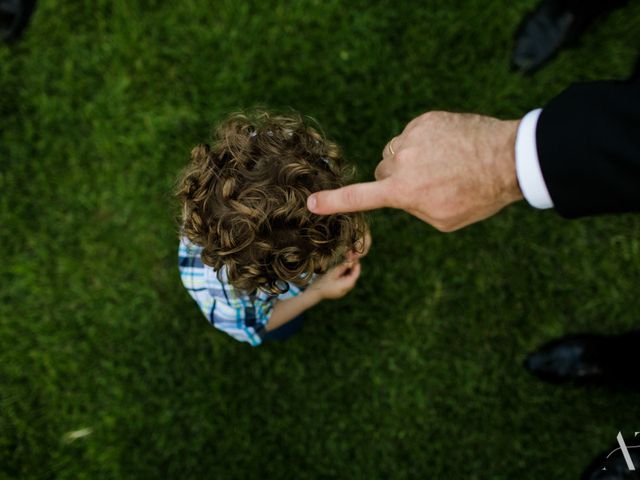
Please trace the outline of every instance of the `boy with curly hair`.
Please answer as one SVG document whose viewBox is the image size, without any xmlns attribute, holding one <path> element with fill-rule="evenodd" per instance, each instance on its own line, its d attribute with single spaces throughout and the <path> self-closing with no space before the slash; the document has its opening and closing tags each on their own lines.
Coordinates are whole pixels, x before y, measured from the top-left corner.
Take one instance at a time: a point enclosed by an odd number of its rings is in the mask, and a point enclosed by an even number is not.
<svg viewBox="0 0 640 480">
<path fill-rule="evenodd" d="M 307 211 L 306 200 L 312 192 L 341 187 L 351 180 L 353 171 L 345 166 L 337 146 L 326 139 L 299 114 L 275 115 L 265 111 L 256 111 L 248 114 L 234 114 L 218 126 L 211 145 L 201 144 L 192 149 L 190 163 L 180 176 L 176 193 L 182 208 L 179 266 L 182 282 L 211 324 L 237 339 L 255 346 L 269 339 L 284 339 L 299 328 L 303 312 L 325 299 L 341 298 L 353 288 L 361 272 L 359 260 L 368 252 L 371 241 L 364 218 L 360 213 L 319 216 Z"/>
</svg>

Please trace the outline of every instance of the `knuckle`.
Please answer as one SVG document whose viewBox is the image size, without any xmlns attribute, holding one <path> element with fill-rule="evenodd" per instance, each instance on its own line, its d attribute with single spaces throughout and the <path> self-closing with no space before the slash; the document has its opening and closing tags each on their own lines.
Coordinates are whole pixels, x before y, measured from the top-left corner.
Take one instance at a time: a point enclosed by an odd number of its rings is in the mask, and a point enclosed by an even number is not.
<svg viewBox="0 0 640 480">
<path fill-rule="evenodd" d="M 406 126 L 403 133 L 406 134 L 411 134 L 425 128 L 429 128 L 439 121 L 449 113 L 447 112 L 436 110 L 426 112 L 411 120 Z"/>
<path fill-rule="evenodd" d="M 423 114 L 422 119 L 425 124 L 425 126 L 432 129 L 435 125 L 440 124 L 451 114 L 445 111 L 433 110 L 435 111 L 430 111 Z"/>
<path fill-rule="evenodd" d="M 354 189 L 348 189 L 344 191 L 344 200 L 347 205 L 352 206 L 358 206 L 361 199 L 360 195 L 358 191 Z"/>
<path fill-rule="evenodd" d="M 420 117 L 423 122 L 426 121 L 430 121 L 431 118 L 435 115 L 436 111 L 429 111 L 424 113 L 420 116 Z"/>
<path fill-rule="evenodd" d="M 424 113 L 419 117 L 422 123 L 429 123 L 434 121 L 438 116 L 441 112 L 437 111 L 433 110 L 435 111 L 429 111 Z"/>
<path fill-rule="evenodd" d="M 409 133 L 411 132 L 419 125 L 421 117 L 417 117 L 408 122 L 404 129 L 403 133 Z"/>
<path fill-rule="evenodd" d="M 426 122 L 430 121 L 436 111 L 427 111 L 414 118 L 413 120 L 409 122 L 408 126 L 413 127 L 411 128 L 418 126 L 423 123 Z"/>
<path fill-rule="evenodd" d="M 413 160 L 414 154 L 412 150 L 410 149 L 403 149 L 399 151 L 395 155 L 394 159 L 395 161 L 398 165 L 403 166 L 409 164 Z"/>
</svg>

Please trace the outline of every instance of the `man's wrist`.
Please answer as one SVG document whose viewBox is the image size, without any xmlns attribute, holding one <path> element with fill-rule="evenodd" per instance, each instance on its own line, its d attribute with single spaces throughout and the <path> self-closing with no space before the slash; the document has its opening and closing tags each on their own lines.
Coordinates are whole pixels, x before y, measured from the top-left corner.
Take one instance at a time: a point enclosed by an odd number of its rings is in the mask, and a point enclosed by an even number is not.
<svg viewBox="0 0 640 480">
<path fill-rule="evenodd" d="M 497 153 L 496 157 L 499 163 L 497 171 L 499 177 L 498 192 L 498 198 L 501 203 L 507 205 L 523 199 L 523 194 L 519 186 L 516 168 L 516 160 L 515 149 L 517 133 L 520 120 L 511 120 L 509 121 L 501 121 L 501 131 L 498 137 Z"/>
</svg>

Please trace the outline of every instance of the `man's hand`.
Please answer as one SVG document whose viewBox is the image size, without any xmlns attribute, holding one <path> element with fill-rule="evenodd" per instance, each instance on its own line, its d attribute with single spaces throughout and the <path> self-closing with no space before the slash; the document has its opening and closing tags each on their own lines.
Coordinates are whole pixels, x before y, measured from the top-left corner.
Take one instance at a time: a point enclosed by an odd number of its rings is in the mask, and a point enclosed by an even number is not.
<svg viewBox="0 0 640 480">
<path fill-rule="evenodd" d="M 317 192 L 308 198 L 308 209 L 315 213 L 324 214 L 369 210 L 384 207 L 400 208 L 443 231 L 452 231 L 491 216 L 507 205 L 523 198 L 516 179 L 515 160 L 515 139 L 519 121 L 503 121 L 482 115 L 441 112 L 428 112 L 411 121 L 400 135 L 391 140 L 383 150 L 383 158 L 375 170 L 376 181 L 348 186 L 332 191 Z"/>
<path fill-rule="evenodd" d="M 319 277 L 308 287 L 306 291 L 319 296 L 320 299 L 337 299 L 346 295 L 349 291 L 353 289 L 361 272 L 361 266 L 358 260 L 354 262 L 344 262 L 334 267 L 323 275 Z"/>
</svg>

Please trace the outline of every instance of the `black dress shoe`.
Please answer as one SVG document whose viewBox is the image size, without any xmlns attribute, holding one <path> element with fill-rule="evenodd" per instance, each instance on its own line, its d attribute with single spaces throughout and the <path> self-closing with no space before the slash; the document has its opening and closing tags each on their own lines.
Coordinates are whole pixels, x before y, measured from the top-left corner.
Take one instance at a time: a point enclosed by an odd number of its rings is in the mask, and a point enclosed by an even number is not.
<svg viewBox="0 0 640 480">
<path fill-rule="evenodd" d="M 22 34 L 27 25 L 35 7 L 35 0 L 0 0 L 0 40 L 10 42 L 18 39 Z"/>
<path fill-rule="evenodd" d="M 572 381 L 581 383 L 596 382 L 605 375 L 605 368 L 601 358 L 602 353 L 608 351 L 608 338 L 603 336 L 586 334 L 568 336 L 548 343 L 525 359 L 524 366 L 532 374 L 545 381 L 553 383 L 561 383 Z"/>
<path fill-rule="evenodd" d="M 516 41 L 511 61 L 512 68 L 525 73 L 532 73 L 556 55 L 561 48 L 575 42 L 596 17 L 627 3 L 627 0 L 543 0 L 535 10 L 524 18 L 515 35 Z"/>
<path fill-rule="evenodd" d="M 553 341 L 545 345 L 525 359 L 524 366 L 528 371 L 542 380 L 553 383 L 564 383 L 571 382 L 581 384 L 596 384 L 640 390 L 640 370 L 636 368 L 640 350 L 640 330 L 634 330 L 622 334 L 608 336 L 604 335 L 588 334 L 571 335 Z"/>
<path fill-rule="evenodd" d="M 627 448 L 631 465 L 628 464 L 620 447 L 616 446 L 598 456 L 585 470 L 579 480 L 640 480 L 640 446 L 632 445 L 628 445 Z M 630 466 L 634 468 L 634 470 L 630 470 Z"/>
</svg>

